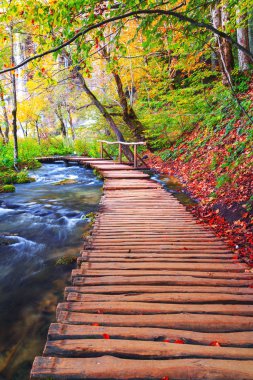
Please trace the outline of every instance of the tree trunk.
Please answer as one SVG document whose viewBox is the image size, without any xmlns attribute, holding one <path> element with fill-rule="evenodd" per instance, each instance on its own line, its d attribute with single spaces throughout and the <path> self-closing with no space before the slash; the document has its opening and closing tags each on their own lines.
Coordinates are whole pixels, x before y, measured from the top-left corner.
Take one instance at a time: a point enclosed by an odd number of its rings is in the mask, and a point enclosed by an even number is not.
<svg viewBox="0 0 253 380">
<path fill-rule="evenodd" d="M 1 83 L 0 85 L 0 97 L 2 105 L 3 115 L 4 115 L 5 129 L 3 133 L 3 138 L 4 144 L 8 144 L 9 140 L 9 135 L 10 125 L 7 112 L 6 106 L 4 98 L 3 89 Z"/>
<path fill-rule="evenodd" d="M 0 127 L 0 134 L 3 140 L 4 145 L 5 143 L 5 137 L 2 130 L 1 125 Z"/>
<path fill-rule="evenodd" d="M 247 49 L 249 49 L 249 40 L 248 29 L 246 25 L 244 26 L 243 24 L 246 17 L 244 13 L 243 15 L 238 9 L 237 11 L 237 22 L 238 26 L 237 31 L 237 42 Z M 239 69 L 244 72 L 249 70 L 249 58 L 243 51 L 239 50 L 238 51 L 238 57 Z"/>
<path fill-rule="evenodd" d="M 69 121 L 71 132 L 72 137 L 73 141 L 74 141 L 76 137 L 75 132 L 74 126 L 73 125 L 73 121 L 71 113 L 71 110 L 69 109 L 67 110 L 69 117 Z"/>
<path fill-rule="evenodd" d="M 227 76 L 226 71 L 230 74 L 233 66 L 233 62 L 232 51 L 230 44 L 226 41 L 218 36 L 215 36 L 217 41 L 216 46 L 218 50 L 218 54 L 217 54 L 220 70 L 222 74 L 222 83 L 227 86 L 229 84 Z M 227 11 L 225 5 L 222 12 L 220 6 L 215 6 L 212 10 L 212 18 L 213 26 L 217 29 L 225 28 L 225 26 L 228 20 L 228 16 Z"/>
<path fill-rule="evenodd" d="M 128 107 L 128 104 L 126 96 L 124 92 L 122 82 L 120 77 L 117 73 L 113 71 L 112 73 L 115 80 L 118 94 L 120 103 L 123 113 L 123 119 L 137 140 L 140 141 L 144 139 L 143 135 L 144 127 L 140 121 L 139 120 L 132 106 Z"/>
<path fill-rule="evenodd" d="M 67 136 L 67 131 L 63 118 L 60 108 L 60 107 L 59 105 L 55 112 L 60 122 L 60 128 L 63 138 L 66 138 Z"/>
<path fill-rule="evenodd" d="M 222 37 L 221 42 L 223 58 L 226 68 L 226 69 L 230 75 L 231 73 L 231 72 L 234 67 L 234 62 L 232 50 L 232 46 L 230 42 L 223 38 Z M 222 6 L 221 11 L 221 19 L 222 29 L 225 33 L 226 32 L 226 28 L 229 21 L 229 15 L 226 3 L 225 5 Z"/>
<path fill-rule="evenodd" d="M 40 145 L 41 142 L 40 137 L 39 129 L 38 120 L 36 120 L 35 125 L 37 136 L 38 144 Z"/>
<path fill-rule="evenodd" d="M 102 104 L 91 91 L 88 87 L 84 78 L 77 68 L 76 67 L 73 71 L 78 79 L 81 86 L 84 91 L 88 96 L 92 102 L 97 108 L 106 120 L 112 130 L 116 136 L 118 141 L 120 141 L 124 142 L 125 140 L 122 133 L 121 133 L 113 119 L 106 109 Z M 123 146 L 122 149 L 127 158 L 132 161 L 133 159 L 133 154 L 128 146 Z"/>
<path fill-rule="evenodd" d="M 139 141 L 143 140 L 144 139 L 143 135 L 144 129 L 144 127 L 140 121 L 139 121 L 137 116 L 134 111 L 132 106 L 128 107 L 128 104 L 126 95 L 124 91 L 122 82 L 120 77 L 118 73 L 114 70 L 112 70 L 112 74 L 114 78 L 116 85 L 119 98 L 119 100 L 123 113 L 123 119 L 135 138 Z M 109 63 L 110 63 L 110 56 L 105 46 L 101 51 L 101 53 L 104 59 Z"/>
<path fill-rule="evenodd" d="M 107 111 L 105 107 L 102 104 L 96 97 L 88 87 L 84 78 L 80 72 L 79 71 L 78 67 L 73 67 L 75 68 L 71 71 L 78 80 L 83 90 L 87 95 L 88 96 L 92 103 L 99 111 L 103 116 L 107 122 L 110 128 L 116 136 L 118 141 L 120 141 L 124 142 L 125 140 L 123 135 L 119 129 L 111 116 Z M 130 161 L 133 161 L 133 154 L 129 147 L 127 146 L 123 146 L 122 150 L 126 156 Z M 72 60 L 70 54 L 64 49 L 63 51 L 66 58 L 68 59 L 69 63 L 69 67 L 71 66 L 72 62 Z"/>
<path fill-rule="evenodd" d="M 17 96 L 16 81 L 15 72 L 11 74 L 12 88 L 13 97 L 13 101 L 12 118 L 13 116 L 12 125 L 13 129 L 14 149 L 14 167 L 17 171 L 18 169 L 17 165 L 18 163 L 18 149 L 17 128 Z M 14 44 L 13 27 L 11 27 L 11 61 L 13 66 L 15 66 L 14 48 Z"/>
<path fill-rule="evenodd" d="M 249 40 L 249 44 L 250 52 L 253 53 L 253 11 L 252 8 L 249 12 L 249 16 L 248 27 Z"/>
</svg>

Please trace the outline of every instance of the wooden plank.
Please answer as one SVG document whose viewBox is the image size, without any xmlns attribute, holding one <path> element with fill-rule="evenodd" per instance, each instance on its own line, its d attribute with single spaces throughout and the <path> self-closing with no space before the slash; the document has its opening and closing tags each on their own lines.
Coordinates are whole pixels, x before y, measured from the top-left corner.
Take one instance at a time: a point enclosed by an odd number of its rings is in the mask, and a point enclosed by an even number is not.
<svg viewBox="0 0 253 380">
<path fill-rule="evenodd" d="M 212 303 L 218 303 L 249 304 L 253 304 L 253 298 L 252 294 L 247 295 L 237 294 L 238 295 L 219 293 L 215 294 L 199 293 L 188 293 L 184 294 L 172 293 L 161 293 L 143 294 L 139 294 L 131 295 L 127 293 L 122 293 L 118 295 L 107 294 L 99 294 L 97 293 L 92 295 L 79 293 L 80 292 L 70 292 L 67 297 L 67 301 L 82 302 L 102 302 L 109 301 L 113 302 L 117 301 L 124 302 L 151 302 L 174 303 L 178 304 L 187 303 L 199 303 L 203 304 Z"/>
<path fill-rule="evenodd" d="M 85 269 L 102 270 L 107 270 L 111 268 L 112 271 L 117 270 L 132 270 L 130 269 L 139 270 L 156 270 L 171 271 L 175 270 L 178 274 L 181 271 L 192 271 L 196 270 L 197 272 L 204 271 L 211 273 L 214 272 L 224 272 L 228 271 L 233 272 L 239 272 L 243 273 L 247 267 L 245 264 L 241 264 L 227 263 L 228 264 L 220 263 L 197 263 L 199 264 L 191 263 L 186 264 L 184 263 L 163 263 L 155 262 L 151 263 L 149 262 L 141 263 L 133 262 L 127 263 L 128 262 L 121 263 L 116 261 L 113 266 L 106 263 L 90 262 L 88 263 L 84 263 L 81 268 Z"/>
<path fill-rule="evenodd" d="M 203 358 L 243 360 L 253 360 L 253 348 L 240 348 L 192 345 L 188 344 L 179 344 L 164 342 L 141 341 L 135 340 L 103 339 L 103 335 L 101 335 L 101 339 L 70 339 L 51 341 L 47 341 L 43 354 L 46 356 L 73 357 L 82 357 L 110 355 L 123 358 L 144 359 L 163 359 L 184 358 Z"/>
<path fill-rule="evenodd" d="M 97 302 L 67 302 L 59 303 L 57 307 L 57 313 L 63 310 L 68 311 L 87 313 L 94 313 L 101 311 L 105 314 L 171 314 L 190 313 L 194 313 L 203 315 L 208 314 L 235 315 L 240 316 L 253 316 L 253 305 L 208 304 L 204 303 L 200 305 L 198 304 L 171 304 L 140 302 L 122 302 L 120 301 L 116 302 L 110 301 L 112 302 L 95 301 Z"/>
<path fill-rule="evenodd" d="M 128 269 L 123 270 L 115 269 L 98 269 L 93 269 L 90 267 L 78 269 L 72 271 L 72 278 L 76 277 L 87 276 L 85 277 L 103 276 L 118 277 L 123 276 L 127 277 L 148 276 L 158 277 L 157 282 L 159 282 L 159 278 L 164 277 L 179 278 L 179 276 L 186 277 L 192 277 L 199 278 L 201 282 L 203 278 L 204 279 L 233 279 L 250 280 L 252 277 L 250 273 L 239 272 L 223 272 L 219 271 L 215 272 L 201 271 L 191 271 L 183 270 L 179 271 L 175 270 L 171 270 L 171 271 L 164 269 L 164 272 L 161 267 L 161 269 L 154 270 L 150 269 L 146 270 Z"/>
<path fill-rule="evenodd" d="M 170 276 L 166 275 L 162 276 L 133 276 L 129 277 L 125 276 L 103 276 L 101 273 L 101 276 L 92 277 L 82 276 L 83 277 L 78 276 L 73 278 L 73 285 L 107 285 L 111 284 L 118 285 L 171 285 L 190 286 L 194 285 L 201 286 L 252 286 L 252 281 L 250 276 L 248 279 L 242 280 L 238 279 L 222 278 L 204 277 L 200 278 L 191 276 Z"/>
<path fill-rule="evenodd" d="M 148 327 L 157 328 L 155 327 L 174 329 L 187 330 L 199 332 L 232 332 L 249 331 L 253 330 L 253 318 L 248 316 L 240 316 L 216 314 L 194 314 L 190 313 L 172 314 L 151 314 L 147 315 L 137 314 L 104 314 L 102 309 L 97 308 L 95 313 L 76 312 L 63 310 L 62 311 L 58 310 L 57 317 L 57 322 L 61 323 L 76 324 L 81 325 L 86 324 L 90 325 L 97 323 L 102 326 L 111 326 Z"/>
<path fill-rule="evenodd" d="M 230 294 L 234 295 L 238 294 L 247 295 L 251 295 L 253 298 L 253 288 L 247 287 L 220 287 L 214 286 L 181 286 L 153 285 L 138 285 L 138 287 L 135 285 L 101 285 L 93 286 L 87 285 L 89 286 L 69 286 L 65 288 L 65 295 L 71 292 L 91 294 L 95 293 L 104 294 L 135 294 L 170 293 L 170 294 L 177 293 L 192 293 L 196 294 L 201 293 L 215 293 Z"/>
<path fill-rule="evenodd" d="M 214 333 L 216 332 L 208 333 L 183 330 L 163 329 L 165 328 L 135 327 L 102 326 L 78 325 L 52 323 L 50 326 L 48 336 L 48 340 L 69 339 L 97 339 L 107 333 L 111 339 L 126 339 L 160 341 L 164 341 L 164 340 L 172 342 L 180 339 L 189 344 L 210 345 L 213 341 L 218 342 L 221 346 L 238 347 L 253 347 L 253 331 L 244 331 L 228 333 Z"/>
<path fill-rule="evenodd" d="M 140 360 L 122 359 L 109 356 L 95 358 L 67 358 L 45 357 L 37 357 L 34 362 L 31 374 L 31 379 L 40 379 L 49 377 L 53 379 L 94 380 L 100 379 L 105 380 L 115 379 L 122 380 L 145 380 L 150 379 L 155 380 L 159 380 L 170 377 L 170 379 L 185 380 L 187 375 L 187 379 L 210 380 L 230 380 L 234 379 L 239 380 L 248 380 L 253 378 L 253 361 L 243 361 L 243 366 L 241 360 L 225 360 L 205 359 L 201 360 L 197 359 L 156 360 Z"/>
</svg>

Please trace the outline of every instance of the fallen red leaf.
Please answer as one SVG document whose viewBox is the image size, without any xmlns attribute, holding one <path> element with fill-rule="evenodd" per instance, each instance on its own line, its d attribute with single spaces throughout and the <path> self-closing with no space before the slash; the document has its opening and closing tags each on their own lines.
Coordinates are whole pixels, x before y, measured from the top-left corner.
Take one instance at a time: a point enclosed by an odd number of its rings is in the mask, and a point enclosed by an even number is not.
<svg viewBox="0 0 253 380">
<path fill-rule="evenodd" d="M 104 339 L 110 339 L 110 335 L 105 333 L 103 335 Z"/>
<path fill-rule="evenodd" d="M 185 342 L 181 339 L 177 339 L 177 341 L 176 339 L 174 343 L 179 344 L 185 344 Z"/>
<path fill-rule="evenodd" d="M 92 326 L 99 326 L 99 324 L 97 323 L 92 323 Z"/>
<path fill-rule="evenodd" d="M 167 339 L 165 339 L 164 342 L 169 343 L 171 342 Z"/>
<path fill-rule="evenodd" d="M 219 346 L 220 347 L 221 346 L 219 342 L 217 341 L 213 341 L 208 345 L 211 346 Z"/>
</svg>

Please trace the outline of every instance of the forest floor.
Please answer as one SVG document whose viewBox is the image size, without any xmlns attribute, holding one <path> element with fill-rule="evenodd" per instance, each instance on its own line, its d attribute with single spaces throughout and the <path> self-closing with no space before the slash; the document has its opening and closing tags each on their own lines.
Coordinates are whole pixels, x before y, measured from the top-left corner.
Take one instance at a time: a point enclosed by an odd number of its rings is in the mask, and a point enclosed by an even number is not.
<svg viewBox="0 0 253 380">
<path fill-rule="evenodd" d="M 209 226 L 217 236 L 224 240 L 235 253 L 233 257 L 234 261 L 245 261 L 253 267 L 253 198 L 252 194 L 253 184 L 253 159 L 251 147 L 252 139 L 250 133 L 251 126 L 241 126 L 239 121 L 230 121 L 231 128 L 221 128 L 204 140 L 199 137 L 207 134 L 197 127 L 191 132 L 185 135 L 181 143 L 171 147 L 164 152 L 157 154 L 148 153 L 147 163 L 149 167 L 157 172 L 177 177 L 181 182 L 187 192 L 198 201 L 196 206 L 190 208 L 191 212 L 203 223 Z"/>
</svg>

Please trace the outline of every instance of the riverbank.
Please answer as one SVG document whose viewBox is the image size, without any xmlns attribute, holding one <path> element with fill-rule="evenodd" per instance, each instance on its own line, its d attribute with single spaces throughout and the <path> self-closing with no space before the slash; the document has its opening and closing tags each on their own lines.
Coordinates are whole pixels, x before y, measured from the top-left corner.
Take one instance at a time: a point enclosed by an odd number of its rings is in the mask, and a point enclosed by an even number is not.
<svg viewBox="0 0 253 380">
<path fill-rule="evenodd" d="M 221 186 L 217 186 L 217 182 L 211 169 L 206 167 L 211 164 L 209 155 L 213 153 L 211 149 L 204 152 L 200 150 L 199 154 L 187 161 L 184 156 L 182 149 L 184 142 L 176 148 L 180 153 L 173 159 L 162 159 L 160 156 L 149 153 L 146 161 L 150 169 L 163 174 L 177 177 L 181 182 L 186 192 L 190 193 L 193 199 L 197 201 L 196 205 L 192 205 L 188 208 L 198 219 L 202 223 L 206 225 L 233 250 L 234 254 L 233 260 L 238 261 L 244 261 L 253 266 L 253 233 L 252 228 L 253 224 L 252 213 L 252 176 L 250 169 L 249 161 L 245 159 L 244 166 L 244 171 L 241 167 L 240 173 L 232 181 L 228 181 Z M 176 149 L 170 148 L 171 156 Z"/>
<path fill-rule="evenodd" d="M 1 168 L 0 166 L 0 193 L 16 192 L 15 191 L 15 186 L 13 185 L 17 184 L 30 183 L 35 181 L 35 179 L 28 174 L 28 169 L 36 169 L 40 167 L 41 167 L 41 165 L 38 161 L 34 160 L 33 162 L 29 164 L 25 163 L 23 166 L 23 169 L 18 170 L 20 171 L 15 171 L 14 169 L 2 166 Z"/>
</svg>

